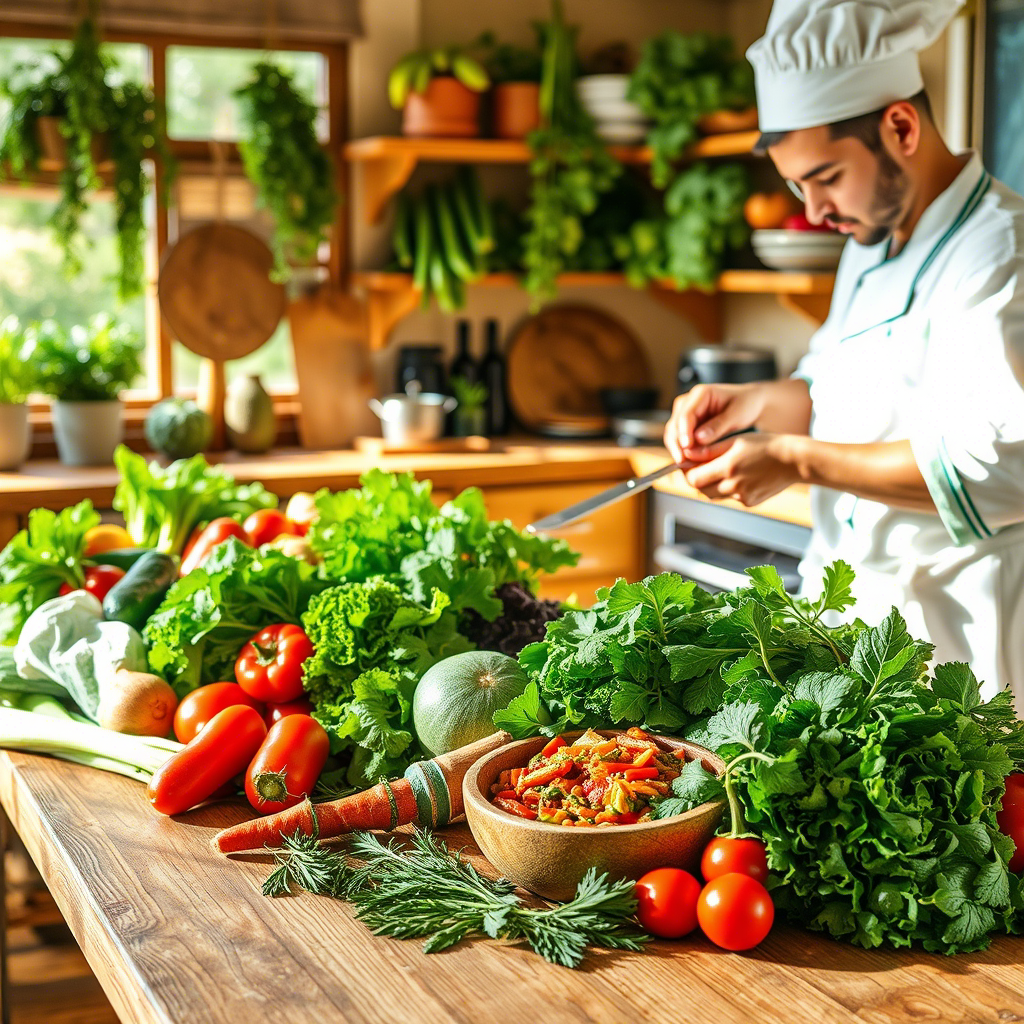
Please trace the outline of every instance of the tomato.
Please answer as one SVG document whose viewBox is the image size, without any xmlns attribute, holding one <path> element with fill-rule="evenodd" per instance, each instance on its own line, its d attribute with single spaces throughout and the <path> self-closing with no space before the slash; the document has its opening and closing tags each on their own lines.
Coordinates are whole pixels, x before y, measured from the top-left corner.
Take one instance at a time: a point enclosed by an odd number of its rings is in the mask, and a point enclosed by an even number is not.
<svg viewBox="0 0 1024 1024">
<path fill-rule="evenodd" d="M 817 224 L 811 223 L 804 213 L 796 213 L 787 217 L 783 223 L 782 227 L 787 230 L 807 231 L 816 232 L 829 232 L 833 230 L 823 223 Z"/>
<path fill-rule="evenodd" d="M 234 682 L 219 682 L 200 687 L 188 693 L 179 703 L 174 720 L 174 734 L 181 743 L 189 743 L 216 714 L 228 707 L 241 705 L 251 707 L 263 714 L 263 706 L 252 698 Z"/>
<path fill-rule="evenodd" d="M 213 520 L 206 526 L 182 561 L 180 573 L 183 577 L 200 566 L 217 545 L 233 536 L 238 538 L 251 547 L 249 538 L 242 526 L 230 517 L 220 517 Z"/>
<path fill-rule="evenodd" d="M 237 682 L 248 694 L 258 700 L 274 703 L 288 703 L 302 696 L 302 665 L 314 652 L 311 641 L 299 626 L 291 624 L 275 624 L 260 630 L 243 647 L 236 661 L 235 672 Z"/>
<path fill-rule="evenodd" d="M 172 755 L 152 776 L 148 788 L 149 801 L 158 812 L 169 815 L 179 814 L 209 798 L 234 777 L 245 770 L 257 753 L 267 733 L 266 727 L 257 710 L 243 705 L 236 705 L 220 711 L 183 749 Z"/>
<path fill-rule="evenodd" d="M 761 883 L 748 875 L 734 872 L 721 875 L 707 884 L 701 892 L 697 901 L 697 918 L 702 930 L 711 941 L 722 948 L 733 951 L 744 951 L 757 945 L 769 934 L 774 918 L 774 908 L 770 895 Z"/>
<path fill-rule="evenodd" d="M 101 524 L 88 530 L 85 535 L 85 544 L 83 556 L 89 558 L 108 551 L 134 547 L 135 542 L 126 529 L 115 524 Z"/>
<path fill-rule="evenodd" d="M 258 547 L 273 540 L 280 535 L 294 533 L 292 525 L 283 512 L 276 509 L 260 509 L 250 515 L 244 522 L 243 527 L 253 547 Z"/>
<path fill-rule="evenodd" d="M 273 813 L 292 806 L 308 796 L 312 791 L 326 762 L 330 748 L 328 735 L 321 725 L 309 716 L 292 715 L 282 719 L 272 726 L 246 772 L 245 783 L 246 794 L 252 807 L 262 813 Z"/>
<path fill-rule="evenodd" d="M 755 229 L 776 229 L 782 227 L 788 215 L 793 212 L 794 200 L 784 192 L 773 192 L 771 193 L 754 193 L 749 196 L 744 205 L 744 215 L 749 225 Z"/>
<path fill-rule="evenodd" d="M 1002 808 L 997 814 L 997 823 L 1000 830 L 1014 842 L 1015 848 L 1008 865 L 1010 871 L 1016 874 L 1024 873 L 1024 775 L 1015 772 L 1005 779 L 1006 787 L 1002 802 Z"/>
<path fill-rule="evenodd" d="M 101 601 L 112 588 L 125 574 L 125 570 L 113 566 L 101 565 L 86 569 L 84 588 L 74 587 L 67 583 L 62 584 L 57 593 L 62 596 L 78 589 L 84 589 Z"/>
<path fill-rule="evenodd" d="M 638 902 L 637 917 L 642 927 L 650 933 L 663 938 L 678 938 L 692 932 L 697 926 L 697 901 L 701 891 L 701 885 L 692 874 L 679 868 L 665 867 L 646 872 L 637 882 L 635 892 Z"/>
<path fill-rule="evenodd" d="M 264 715 L 264 720 L 269 728 L 285 717 L 293 715 L 312 715 L 313 705 L 307 697 L 301 697 L 295 700 L 285 703 L 267 703 Z"/>
<path fill-rule="evenodd" d="M 764 884 L 769 876 L 764 843 L 756 838 L 741 838 L 725 836 L 720 836 L 712 839 L 704 851 L 701 861 L 701 872 L 706 883 L 722 875 L 735 872 L 748 875 Z"/>
<path fill-rule="evenodd" d="M 318 514 L 315 507 L 315 498 L 313 494 L 308 492 L 297 492 L 289 499 L 284 513 L 292 525 L 294 534 L 304 537 Z"/>
</svg>

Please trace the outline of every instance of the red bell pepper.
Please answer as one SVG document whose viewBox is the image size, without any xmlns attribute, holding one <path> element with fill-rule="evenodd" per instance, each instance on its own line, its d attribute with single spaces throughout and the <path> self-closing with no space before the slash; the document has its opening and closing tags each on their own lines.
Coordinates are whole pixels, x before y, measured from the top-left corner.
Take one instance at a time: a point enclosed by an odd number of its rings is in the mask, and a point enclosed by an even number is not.
<svg viewBox="0 0 1024 1024">
<path fill-rule="evenodd" d="M 541 751 L 541 757 L 548 758 L 554 754 L 558 749 L 567 745 L 565 740 L 560 736 L 556 736 L 545 745 Z"/>
<path fill-rule="evenodd" d="M 219 517 L 210 522 L 196 539 L 181 564 L 180 575 L 184 576 L 200 566 L 217 545 L 224 542 L 230 537 L 236 537 L 247 546 L 252 546 L 249 538 L 241 524 L 228 517 Z"/>
<path fill-rule="evenodd" d="M 236 680 L 245 692 L 257 700 L 275 704 L 284 704 L 298 699 L 303 693 L 302 676 L 304 663 L 314 652 L 313 645 L 304 631 L 297 625 L 285 623 L 272 625 L 259 630 L 242 648 L 235 665 Z"/>
<path fill-rule="evenodd" d="M 508 812 L 529 820 L 533 820 L 537 818 L 537 813 L 519 801 L 499 798 L 495 798 L 495 805 Z"/>
<path fill-rule="evenodd" d="M 643 767 L 639 768 L 628 768 L 623 775 L 626 782 L 630 782 L 657 778 L 660 770 L 656 767 Z"/>
</svg>

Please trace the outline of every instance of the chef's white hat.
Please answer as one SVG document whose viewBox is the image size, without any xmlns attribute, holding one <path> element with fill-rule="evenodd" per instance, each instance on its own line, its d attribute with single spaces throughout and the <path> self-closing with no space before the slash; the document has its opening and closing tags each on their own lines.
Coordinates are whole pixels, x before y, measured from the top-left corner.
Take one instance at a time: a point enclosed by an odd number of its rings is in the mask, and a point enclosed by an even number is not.
<svg viewBox="0 0 1024 1024">
<path fill-rule="evenodd" d="M 923 88 L 917 53 L 935 41 L 965 0 L 775 0 L 764 36 L 747 49 L 747 56 L 755 71 L 759 127 L 762 133 L 795 130 L 829 124 L 877 110 L 897 100 L 908 99 Z"/>
</svg>

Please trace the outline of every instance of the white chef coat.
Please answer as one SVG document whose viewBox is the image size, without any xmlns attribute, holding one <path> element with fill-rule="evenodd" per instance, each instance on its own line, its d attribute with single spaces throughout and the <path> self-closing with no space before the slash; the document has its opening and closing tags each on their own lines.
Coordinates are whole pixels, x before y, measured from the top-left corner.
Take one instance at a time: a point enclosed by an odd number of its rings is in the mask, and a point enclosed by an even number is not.
<svg viewBox="0 0 1024 1024">
<path fill-rule="evenodd" d="M 985 698 L 1010 685 L 1020 713 L 1024 713 L 1024 200 L 990 176 L 973 153 L 954 182 L 925 210 L 903 250 L 888 259 L 889 241 L 868 248 L 849 241 L 838 269 L 831 310 L 793 375 L 808 380 L 813 407 L 810 436 L 831 442 L 856 443 L 909 440 L 939 515 L 906 511 L 822 487 L 812 487 L 813 535 L 801 568 L 807 597 L 819 593 L 823 567 L 839 557 L 856 570 L 854 615 L 876 625 L 895 605 L 906 618 L 910 634 L 936 644 L 934 664 L 952 660 L 968 662 L 981 682 Z"/>
</svg>

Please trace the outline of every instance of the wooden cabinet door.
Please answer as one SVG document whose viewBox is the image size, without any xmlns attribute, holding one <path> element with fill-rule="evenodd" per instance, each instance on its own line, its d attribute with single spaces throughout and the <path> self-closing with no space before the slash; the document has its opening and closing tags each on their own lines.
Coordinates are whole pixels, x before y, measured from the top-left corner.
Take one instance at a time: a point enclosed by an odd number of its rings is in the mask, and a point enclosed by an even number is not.
<svg viewBox="0 0 1024 1024">
<path fill-rule="evenodd" d="M 611 585 L 619 576 L 634 580 L 642 577 L 644 564 L 644 503 L 642 498 L 630 498 L 594 513 L 590 518 L 571 524 L 552 535 L 566 540 L 581 556 L 576 566 L 563 568 L 553 576 L 541 576 L 541 596 L 565 599 L 573 595 L 583 605 L 591 604 L 597 587 Z M 617 480 L 537 486 L 491 487 L 482 489 L 491 519 L 509 519 L 519 530 L 532 522 L 592 496 L 601 490 L 621 482 Z"/>
</svg>

